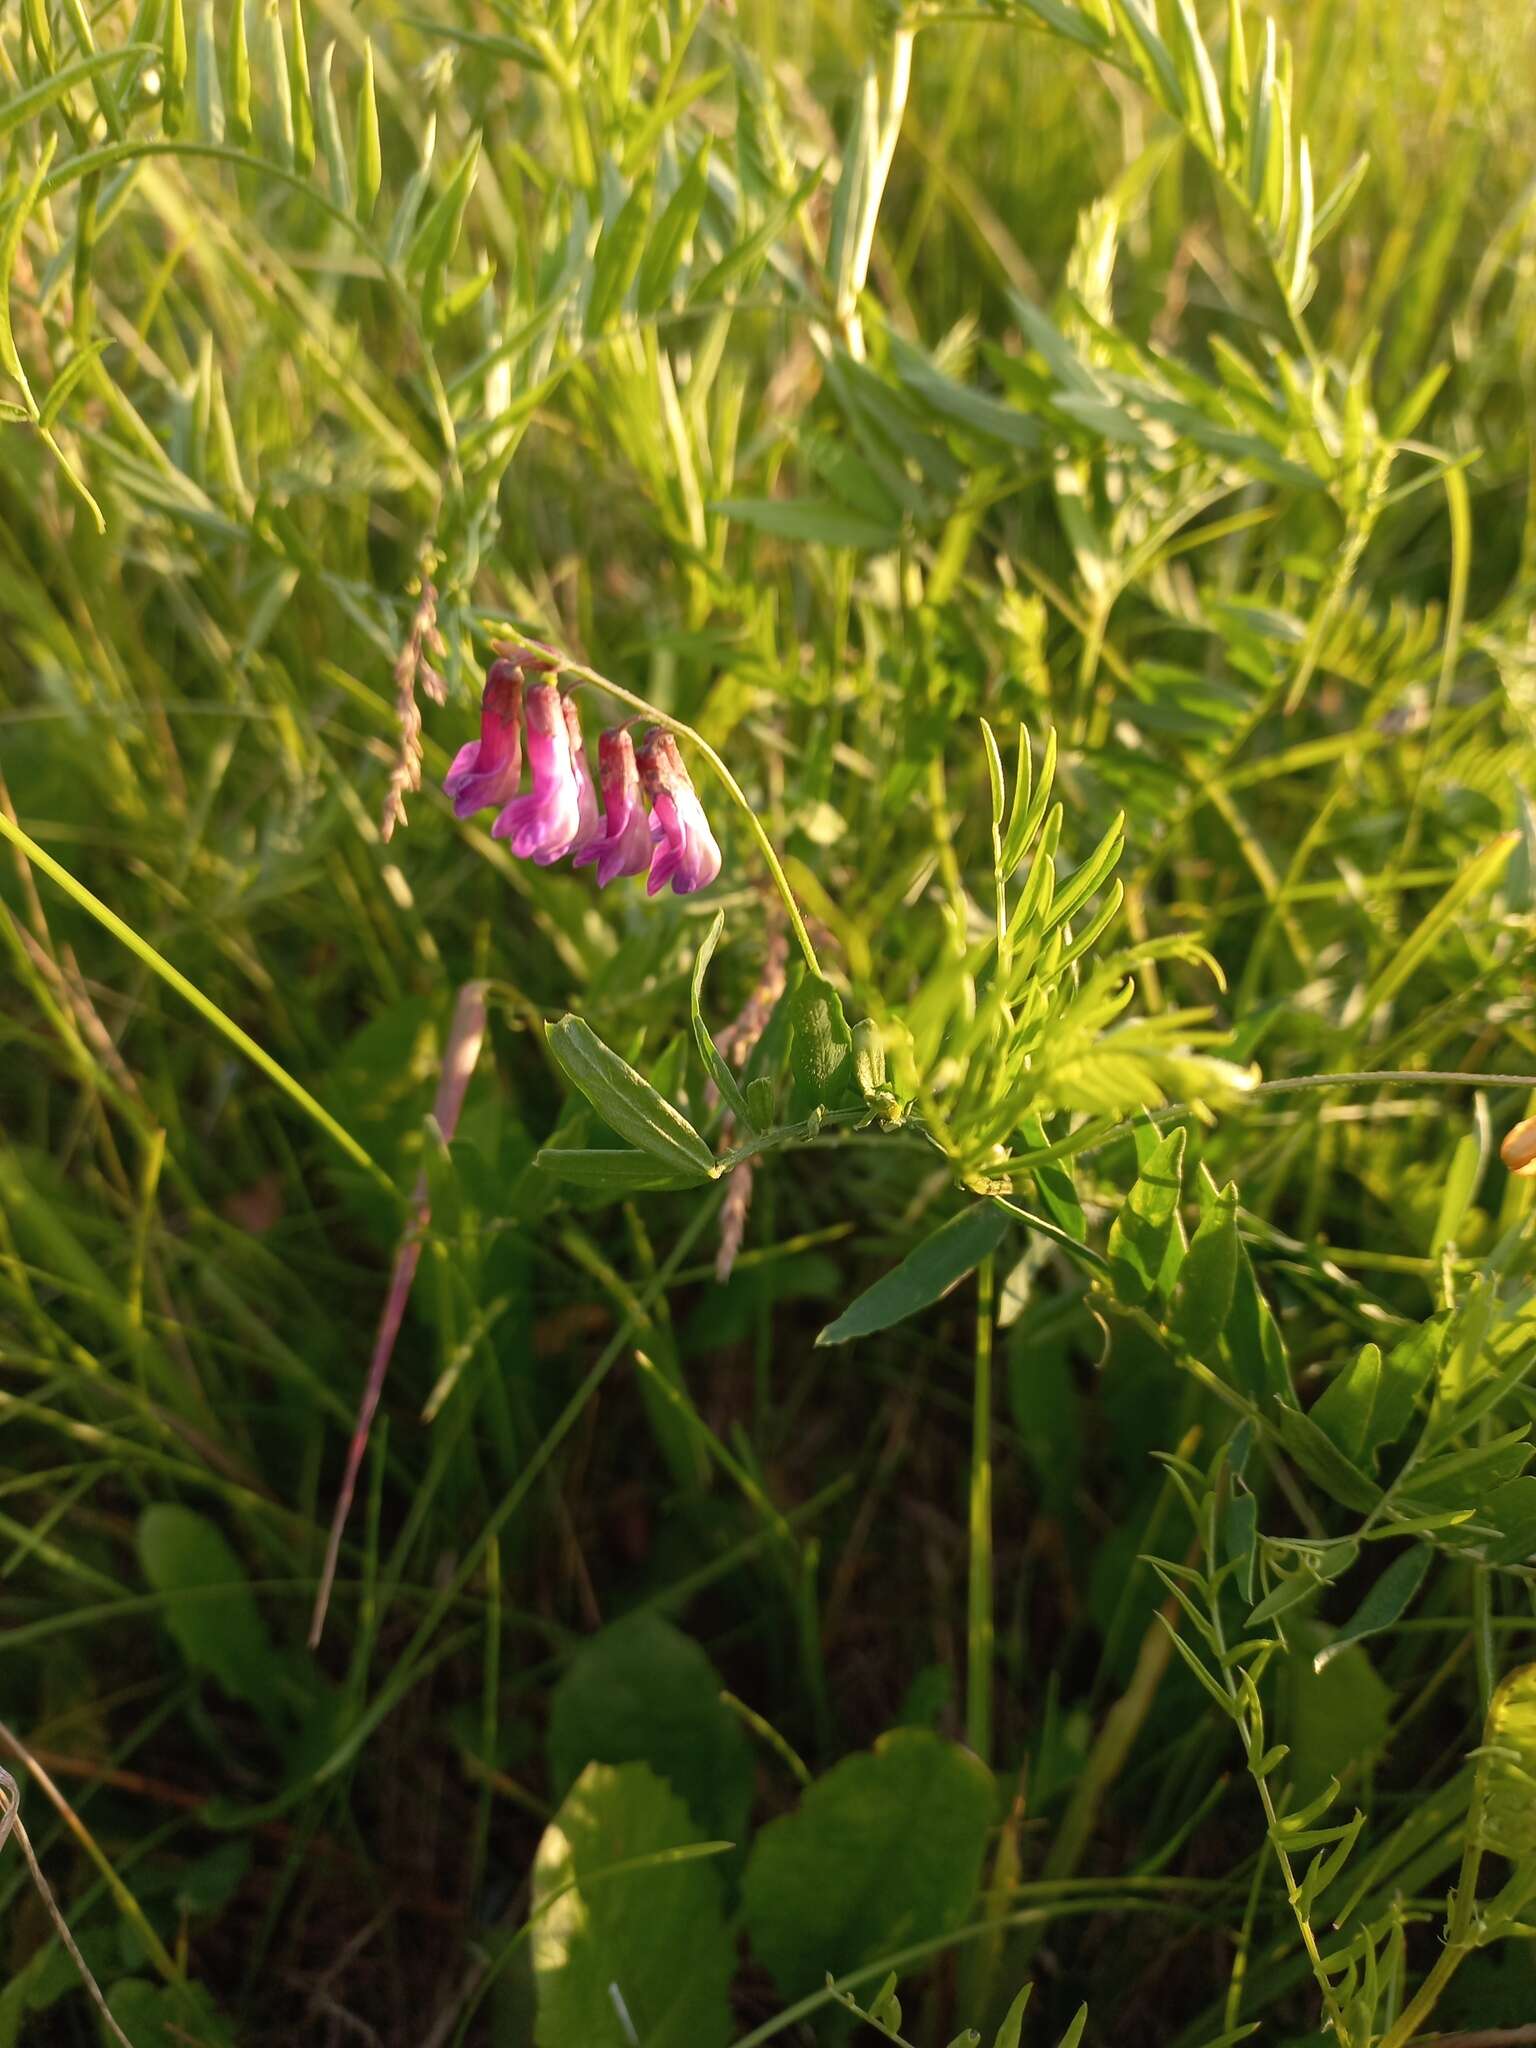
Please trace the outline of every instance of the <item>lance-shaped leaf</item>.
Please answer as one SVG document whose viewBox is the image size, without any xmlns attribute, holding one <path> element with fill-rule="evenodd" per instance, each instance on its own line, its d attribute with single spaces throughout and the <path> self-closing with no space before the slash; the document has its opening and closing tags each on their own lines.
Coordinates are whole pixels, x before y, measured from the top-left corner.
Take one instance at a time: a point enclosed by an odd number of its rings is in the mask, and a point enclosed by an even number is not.
<svg viewBox="0 0 1536 2048">
<path fill-rule="evenodd" d="M 1008 1214 L 991 1203 L 978 1202 L 943 1224 L 821 1331 L 816 1340 L 818 1347 L 842 1343 L 890 1327 L 941 1298 L 998 1246 L 1009 1225 Z"/>
<path fill-rule="evenodd" d="M 1435 1553 L 1429 1544 L 1417 1544 L 1402 1553 L 1392 1561 L 1336 1636 L 1314 1655 L 1314 1670 L 1320 1672 L 1337 1654 L 1363 1638 L 1391 1627 L 1404 1613 L 1418 1591 Z"/>
<path fill-rule="evenodd" d="M 717 1166 L 701 1135 L 656 1089 L 598 1037 L 583 1020 L 568 1014 L 547 1029 L 550 1048 L 565 1075 L 616 1133 L 679 1174 L 713 1176 Z"/>
</svg>

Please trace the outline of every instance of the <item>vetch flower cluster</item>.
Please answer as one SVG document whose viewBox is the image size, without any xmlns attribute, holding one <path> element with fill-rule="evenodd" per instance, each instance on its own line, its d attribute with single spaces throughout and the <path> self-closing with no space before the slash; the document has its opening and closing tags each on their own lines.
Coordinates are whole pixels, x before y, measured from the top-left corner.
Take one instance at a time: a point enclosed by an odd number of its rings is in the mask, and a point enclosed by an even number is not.
<svg viewBox="0 0 1536 2048">
<path fill-rule="evenodd" d="M 660 727 L 649 732 L 637 752 L 627 727 L 605 730 L 599 741 L 600 809 L 575 702 L 550 681 L 530 679 L 553 665 L 530 651 L 496 660 L 488 674 L 482 700 L 480 738 L 460 748 L 442 785 L 460 819 L 490 807 L 497 811 L 491 835 L 508 840 L 513 854 L 546 866 L 569 857 L 575 867 L 595 865 L 600 888 L 621 876 L 648 872 L 647 893 L 653 896 L 669 883 L 676 894 L 690 894 L 709 885 L 720 872 L 721 854 L 674 738 Z M 525 736 L 532 789 L 520 790 Z"/>
</svg>

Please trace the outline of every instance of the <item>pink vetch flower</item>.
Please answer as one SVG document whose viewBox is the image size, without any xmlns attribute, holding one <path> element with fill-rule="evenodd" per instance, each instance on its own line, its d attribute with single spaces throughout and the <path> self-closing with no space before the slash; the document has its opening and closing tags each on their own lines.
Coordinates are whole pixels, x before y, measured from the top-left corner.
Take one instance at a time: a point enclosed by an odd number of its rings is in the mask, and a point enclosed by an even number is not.
<svg viewBox="0 0 1536 2048">
<path fill-rule="evenodd" d="M 604 837 L 604 824 L 598 805 L 579 715 L 573 697 L 568 695 L 563 700 L 563 709 L 577 789 L 579 820 L 577 832 L 567 850 L 573 859 L 573 865 L 581 865 L 583 856 Z"/>
<path fill-rule="evenodd" d="M 533 784 L 531 793 L 515 796 L 503 808 L 492 826 L 492 836 L 511 840 L 513 854 L 547 866 L 565 856 L 582 827 L 581 795 L 572 755 L 569 730 L 560 692 L 554 684 L 530 684 L 525 693 L 527 741 Z"/>
<path fill-rule="evenodd" d="M 657 727 L 648 734 L 637 755 L 641 776 L 652 803 L 651 835 L 654 849 L 647 886 L 648 896 L 657 894 L 670 880 L 674 893 L 688 894 L 708 886 L 720 872 L 722 857 L 673 736 Z"/>
<path fill-rule="evenodd" d="M 443 782 L 444 793 L 451 799 L 456 817 L 463 819 L 484 808 L 499 808 L 516 794 L 521 774 L 523 681 L 519 666 L 505 659 L 494 662 L 487 676 L 482 699 L 480 738 L 460 747 Z"/>
<path fill-rule="evenodd" d="M 599 741 L 599 765 L 604 807 L 604 829 L 601 837 L 583 846 L 575 855 L 574 866 L 596 864 L 598 886 L 604 887 L 618 877 L 643 873 L 653 857 L 650 825 L 642 795 L 633 742 L 626 727 L 604 730 Z"/>
</svg>

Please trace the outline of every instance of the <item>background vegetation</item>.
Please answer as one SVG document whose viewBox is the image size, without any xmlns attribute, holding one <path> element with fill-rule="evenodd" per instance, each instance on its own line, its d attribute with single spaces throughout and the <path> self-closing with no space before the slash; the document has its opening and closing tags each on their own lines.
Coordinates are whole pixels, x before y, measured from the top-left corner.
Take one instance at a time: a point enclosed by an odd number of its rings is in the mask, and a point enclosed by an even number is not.
<svg viewBox="0 0 1536 2048">
<path fill-rule="evenodd" d="M 418 0 L 20 0 L 1 17 L 1 928 L 8 967 L 0 1093 L 1 1739 L 39 1865 L 133 2048 L 294 2040 L 592 2048 L 895 2038 L 1205 2048 L 1236 2038 L 1373 2045 L 1530 2025 L 1536 1873 L 1531 1193 L 1495 1156 L 1536 1075 L 1536 525 L 1536 30 L 1523 0 L 1296 0 L 1277 13 L 1154 0 L 1011 0 L 864 11 L 802 0 Z M 699 731 L 743 785 L 806 916 L 812 975 L 747 820 L 689 746 L 727 858 L 718 886 L 687 901 L 522 865 L 435 794 L 499 634 L 526 633 Z M 4 1853 L 0 2042 L 88 2042 L 104 2029 L 12 1835 Z M 316 1649 L 306 1640 L 348 1442 L 398 1247 L 423 1248 Z M 455 1012 L 470 1029 L 481 983 L 490 1024 L 451 1148 L 429 1117 Z M 653 1087 L 693 1120 L 705 1166 L 645 1138 Z"/>
</svg>

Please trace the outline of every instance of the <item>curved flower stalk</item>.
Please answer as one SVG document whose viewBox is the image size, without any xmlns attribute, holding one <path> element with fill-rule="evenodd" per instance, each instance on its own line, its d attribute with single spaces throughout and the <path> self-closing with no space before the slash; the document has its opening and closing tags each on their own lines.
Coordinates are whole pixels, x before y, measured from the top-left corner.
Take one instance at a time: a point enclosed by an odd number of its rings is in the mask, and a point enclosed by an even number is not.
<svg viewBox="0 0 1536 2048">
<path fill-rule="evenodd" d="M 443 782 L 444 793 L 452 800 L 456 818 L 463 819 L 484 808 L 501 808 L 516 794 L 521 777 L 522 743 L 523 679 L 521 669 L 510 659 L 497 659 L 488 673 L 482 698 L 480 738 L 461 746 Z"/>
<path fill-rule="evenodd" d="M 720 755 L 696 730 L 584 664 L 554 654 L 546 648 L 516 646 L 529 659 L 557 668 L 603 691 L 608 696 L 651 719 L 662 731 L 694 748 L 714 772 L 741 813 L 760 850 L 776 890 L 783 902 L 792 935 L 811 973 L 820 975 L 820 964 L 802 914 L 773 844 L 754 808 Z"/>
<path fill-rule="evenodd" d="M 554 684 L 541 683 L 530 686 L 525 695 L 528 752 L 533 784 L 531 792 L 506 802 L 492 827 L 492 837 L 509 839 L 513 853 L 546 866 L 566 855 L 582 828 L 581 794 L 572 755 L 569 731 L 560 692 Z"/>
<path fill-rule="evenodd" d="M 650 824 L 646 815 L 633 742 L 626 727 L 604 730 L 599 743 L 599 766 L 604 808 L 604 828 L 601 837 L 583 845 L 573 856 L 574 867 L 596 864 L 598 886 L 605 887 L 616 878 L 645 872 L 653 857 Z"/>
<path fill-rule="evenodd" d="M 650 833 L 655 847 L 646 892 L 653 896 L 670 882 L 675 894 L 690 894 L 710 884 L 720 872 L 721 854 L 674 738 L 657 727 L 647 737 L 638 755 L 641 778 L 654 807 Z"/>
</svg>

